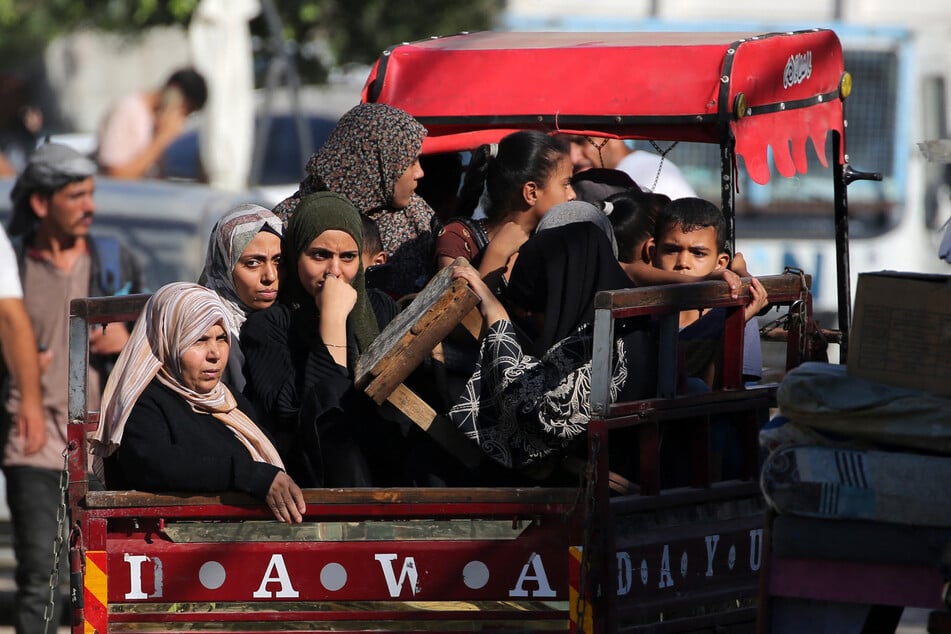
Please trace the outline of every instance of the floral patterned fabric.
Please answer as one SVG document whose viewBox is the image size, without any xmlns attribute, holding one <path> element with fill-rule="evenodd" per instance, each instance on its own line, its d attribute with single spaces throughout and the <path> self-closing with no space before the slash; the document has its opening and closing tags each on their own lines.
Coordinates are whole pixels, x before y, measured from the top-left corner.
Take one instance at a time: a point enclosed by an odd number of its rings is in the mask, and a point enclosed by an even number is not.
<svg viewBox="0 0 951 634">
<path fill-rule="evenodd" d="M 468 382 L 461 398 L 449 411 L 449 419 L 489 456 L 506 467 L 517 468 L 533 464 L 562 449 L 586 432 L 591 415 L 590 404 L 593 328 L 587 323 L 568 337 L 558 342 L 541 358 L 524 354 L 511 321 L 501 320 L 491 325 L 482 345 L 479 367 Z M 611 401 L 616 400 L 628 378 L 627 356 L 623 340 L 617 339 L 610 393 Z"/>
<path fill-rule="evenodd" d="M 418 290 L 432 274 L 433 239 L 430 227 L 434 212 L 422 198 L 415 194 L 404 209 L 391 208 L 395 184 L 418 157 L 426 131 L 422 125 L 405 112 L 384 104 L 359 104 L 343 115 L 322 148 L 311 157 L 306 166 L 307 174 L 296 193 L 276 206 L 273 211 L 286 223 L 302 197 L 318 191 L 334 191 L 348 197 L 361 213 L 377 222 L 384 248 L 388 254 L 392 270 L 389 291 L 400 295 Z"/>
</svg>

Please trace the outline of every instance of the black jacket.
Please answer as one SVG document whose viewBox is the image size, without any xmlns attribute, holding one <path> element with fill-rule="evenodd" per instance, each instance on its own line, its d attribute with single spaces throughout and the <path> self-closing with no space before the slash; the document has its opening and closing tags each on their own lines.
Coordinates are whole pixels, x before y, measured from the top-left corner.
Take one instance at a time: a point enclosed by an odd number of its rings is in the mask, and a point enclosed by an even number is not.
<svg viewBox="0 0 951 634">
<path fill-rule="evenodd" d="M 127 421 L 120 446 L 116 452 L 104 461 L 106 484 L 110 489 L 134 489 L 153 492 L 181 492 L 204 493 L 227 491 L 242 491 L 263 501 L 279 469 L 267 463 L 255 462 L 245 447 L 223 423 L 209 414 L 198 413 L 179 395 L 153 379 L 137 400 Z M 239 409 L 254 420 L 253 410 L 243 395 L 235 394 Z"/>
</svg>

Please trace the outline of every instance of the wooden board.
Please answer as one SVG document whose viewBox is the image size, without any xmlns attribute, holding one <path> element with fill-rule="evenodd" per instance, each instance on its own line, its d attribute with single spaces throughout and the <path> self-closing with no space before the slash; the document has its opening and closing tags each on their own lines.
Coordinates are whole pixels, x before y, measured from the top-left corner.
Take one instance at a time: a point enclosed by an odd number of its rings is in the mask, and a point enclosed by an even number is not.
<svg viewBox="0 0 951 634">
<path fill-rule="evenodd" d="M 451 265 L 439 272 L 416 297 L 382 332 L 361 357 L 357 364 L 355 375 L 356 386 L 361 389 L 376 402 L 382 404 L 409 375 L 479 302 L 478 298 L 464 279 L 451 279 Z M 467 264 L 464 259 L 458 258 L 454 264 Z"/>
</svg>

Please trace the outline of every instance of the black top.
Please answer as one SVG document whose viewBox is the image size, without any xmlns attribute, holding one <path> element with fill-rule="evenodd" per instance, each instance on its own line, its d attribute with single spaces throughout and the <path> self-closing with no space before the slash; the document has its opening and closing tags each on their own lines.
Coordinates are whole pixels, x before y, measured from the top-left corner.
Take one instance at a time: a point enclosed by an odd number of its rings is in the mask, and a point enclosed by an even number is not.
<svg viewBox="0 0 951 634">
<path fill-rule="evenodd" d="M 599 291 L 633 287 L 633 283 L 620 266 L 605 233 L 591 222 L 577 222 L 538 232 L 521 246 L 508 283 L 501 296 L 507 307 L 544 315 L 543 326 L 532 337 L 531 354 L 540 358 L 557 343 L 576 331 L 583 324 L 594 322 L 594 298 Z M 517 324 L 527 332 L 533 331 L 534 324 L 524 321 Z M 513 316 L 518 320 L 518 311 Z"/>
<path fill-rule="evenodd" d="M 211 415 L 197 412 L 178 394 L 153 379 L 137 400 L 127 421 L 121 443 L 117 451 L 104 461 L 107 486 L 111 489 L 134 489 L 153 492 L 165 491 L 207 493 L 233 490 L 248 493 L 261 500 L 265 499 L 271 484 L 280 469 L 267 463 L 255 462 L 246 448 L 226 425 Z M 239 409 L 253 419 L 253 410 L 243 395 L 235 394 Z"/>
<path fill-rule="evenodd" d="M 301 487 L 355 487 L 395 485 L 399 483 L 403 460 L 402 433 L 396 424 L 383 418 L 379 407 L 354 386 L 351 372 L 335 362 L 320 338 L 318 314 L 312 303 L 293 309 L 279 303 L 249 316 L 242 331 L 241 345 L 244 355 L 245 393 L 260 416 L 260 422 L 276 439 L 278 449 L 291 476 Z M 357 356 L 356 342 L 348 325 L 348 366 L 354 368 Z"/>
</svg>

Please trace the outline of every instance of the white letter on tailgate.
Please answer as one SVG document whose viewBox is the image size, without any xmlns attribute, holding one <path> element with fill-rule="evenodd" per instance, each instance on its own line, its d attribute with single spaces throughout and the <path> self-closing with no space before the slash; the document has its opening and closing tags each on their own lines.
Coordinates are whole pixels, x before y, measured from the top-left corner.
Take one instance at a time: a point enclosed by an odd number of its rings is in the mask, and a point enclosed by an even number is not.
<svg viewBox="0 0 951 634">
<path fill-rule="evenodd" d="M 123 598 L 131 600 L 153 598 L 161 598 L 163 594 L 162 562 L 158 557 L 153 558 L 143 555 L 131 555 L 127 553 L 124 556 L 124 561 L 130 564 L 130 590 Z M 151 595 L 146 594 L 142 589 L 142 563 L 151 560 L 153 564 L 154 584 L 154 593 Z"/>
<path fill-rule="evenodd" d="M 550 586 L 544 566 L 540 556 L 536 553 L 532 553 L 528 562 L 523 567 L 520 575 L 514 589 L 509 592 L 509 597 L 526 597 L 530 596 L 539 597 L 555 597 L 556 593 Z M 534 581 L 538 583 L 538 590 L 531 594 L 523 587 L 526 581 Z M 534 572 L 534 576 L 527 574 L 530 566 Z"/>
<path fill-rule="evenodd" d="M 266 588 L 269 583 L 275 582 L 281 584 L 281 589 L 273 595 L 276 598 L 298 598 L 300 593 L 293 588 L 282 554 L 273 554 L 263 579 L 257 591 L 253 593 L 253 598 L 271 598 L 272 594 Z M 271 576 L 273 572 L 276 576 Z"/>
<path fill-rule="evenodd" d="M 378 554 L 374 557 L 380 564 L 383 572 L 390 596 L 396 598 L 400 596 L 404 582 L 409 579 L 411 592 L 414 597 L 419 590 L 418 583 L 418 575 L 414 557 L 408 557 L 404 560 L 398 581 L 396 578 L 392 562 L 397 559 L 397 554 Z"/>
</svg>

